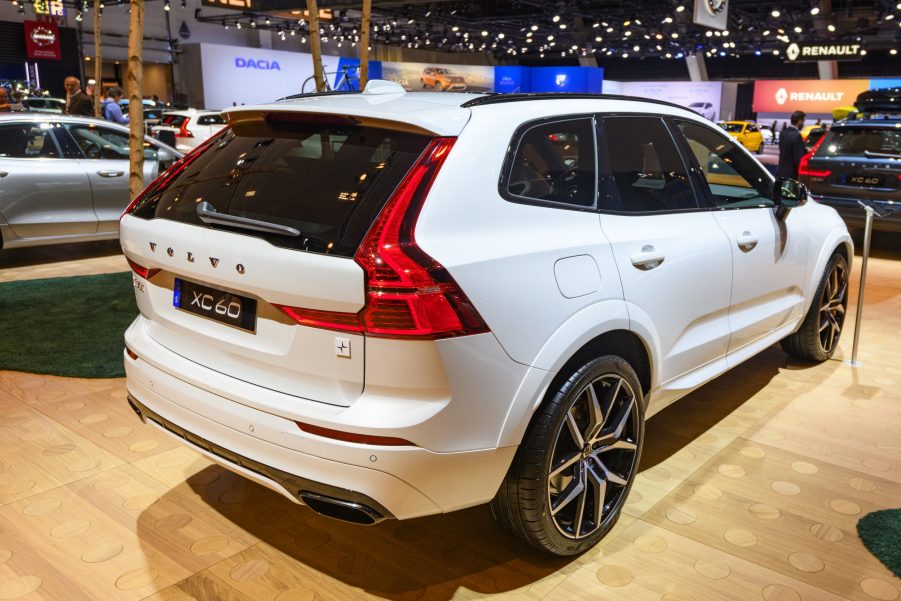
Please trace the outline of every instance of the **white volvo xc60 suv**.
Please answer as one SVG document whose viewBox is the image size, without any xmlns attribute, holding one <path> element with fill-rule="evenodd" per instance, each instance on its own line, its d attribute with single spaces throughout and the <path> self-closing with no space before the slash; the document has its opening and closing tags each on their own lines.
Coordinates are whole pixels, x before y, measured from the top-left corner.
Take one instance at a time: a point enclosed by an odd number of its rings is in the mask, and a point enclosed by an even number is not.
<svg viewBox="0 0 901 601">
<path fill-rule="evenodd" d="M 647 417 L 777 341 L 795 357 L 819 362 L 833 355 L 844 320 L 852 244 L 843 222 L 832 209 L 809 201 L 799 183 L 774 180 L 748 152 L 696 113 L 662 102 L 611 96 L 506 95 L 406 93 L 396 84 L 374 81 L 361 93 L 304 97 L 228 111 L 229 127 L 175 165 L 138 197 L 121 220 L 121 243 L 132 266 L 140 315 L 127 331 L 125 356 L 129 401 L 142 420 L 179 437 L 216 461 L 325 515 L 361 523 L 429 516 L 491 501 L 494 515 L 508 530 L 540 549 L 562 556 L 580 552 L 597 543 L 617 520 L 636 473 Z"/>
</svg>

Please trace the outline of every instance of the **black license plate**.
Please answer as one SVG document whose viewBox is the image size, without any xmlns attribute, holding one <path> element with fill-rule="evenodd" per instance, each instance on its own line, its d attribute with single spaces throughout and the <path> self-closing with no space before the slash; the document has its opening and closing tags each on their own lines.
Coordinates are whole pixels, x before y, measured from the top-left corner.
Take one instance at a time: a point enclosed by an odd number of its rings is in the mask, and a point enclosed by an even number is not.
<svg viewBox="0 0 901 601">
<path fill-rule="evenodd" d="M 256 300 L 177 278 L 174 285 L 173 305 L 177 308 L 216 321 L 251 332 L 255 332 L 256 316 Z"/>
<path fill-rule="evenodd" d="M 873 187 L 877 187 L 883 185 L 883 176 L 879 175 L 848 175 L 845 182 L 850 185 Z"/>
</svg>

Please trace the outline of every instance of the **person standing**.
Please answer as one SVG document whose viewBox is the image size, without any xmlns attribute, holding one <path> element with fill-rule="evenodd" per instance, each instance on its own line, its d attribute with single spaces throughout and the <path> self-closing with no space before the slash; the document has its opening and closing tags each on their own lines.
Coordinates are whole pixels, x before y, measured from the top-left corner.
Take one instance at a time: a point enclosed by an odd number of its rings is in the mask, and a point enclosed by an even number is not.
<svg viewBox="0 0 901 601">
<path fill-rule="evenodd" d="M 778 121 L 774 120 L 771 130 L 773 135 L 772 138 L 772 144 L 777 144 L 778 142 L 777 122 Z"/>
<path fill-rule="evenodd" d="M 800 131 L 803 127 L 806 114 L 801 111 L 794 111 L 791 116 L 789 126 L 784 128 L 780 136 L 779 147 L 779 162 L 775 177 L 783 177 L 797 179 L 799 166 L 802 157 L 807 153 Z"/>
<path fill-rule="evenodd" d="M 82 91 L 80 81 L 75 76 L 70 76 L 65 79 L 64 84 L 67 94 L 67 98 L 65 110 L 65 114 L 92 117 L 94 116 L 93 99 Z"/>
<path fill-rule="evenodd" d="M 129 124 L 129 118 L 123 115 L 119 102 L 123 95 L 122 88 L 115 86 L 109 89 L 105 98 L 101 105 L 101 114 L 104 119 L 125 125 Z"/>
<path fill-rule="evenodd" d="M 9 100 L 9 96 L 7 91 L 4 87 L 0 87 L 0 113 L 7 112 L 11 112 L 11 108 Z"/>
</svg>

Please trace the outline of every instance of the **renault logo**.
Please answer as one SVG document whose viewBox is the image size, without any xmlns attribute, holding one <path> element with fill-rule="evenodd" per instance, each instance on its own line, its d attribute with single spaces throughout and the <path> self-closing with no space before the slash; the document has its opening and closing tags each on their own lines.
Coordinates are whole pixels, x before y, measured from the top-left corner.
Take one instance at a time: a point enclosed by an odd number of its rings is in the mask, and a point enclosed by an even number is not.
<svg viewBox="0 0 901 601">
<path fill-rule="evenodd" d="M 775 95 L 776 102 L 780 105 L 784 104 L 788 98 L 788 94 L 785 88 L 780 88 Z"/>
<path fill-rule="evenodd" d="M 789 60 L 793 61 L 797 59 L 801 52 L 799 47 L 797 43 L 793 43 L 788 46 L 786 53 L 787 57 L 788 55 Z"/>
</svg>

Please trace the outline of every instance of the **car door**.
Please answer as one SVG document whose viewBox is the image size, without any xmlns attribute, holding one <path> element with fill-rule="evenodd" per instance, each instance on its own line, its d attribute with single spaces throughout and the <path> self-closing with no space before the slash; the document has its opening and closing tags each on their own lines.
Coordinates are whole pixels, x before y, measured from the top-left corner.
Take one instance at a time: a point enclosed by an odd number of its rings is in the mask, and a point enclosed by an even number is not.
<svg viewBox="0 0 901 601">
<path fill-rule="evenodd" d="M 65 158 L 53 134 L 60 129 L 59 123 L 30 121 L 14 122 L 5 121 L 0 127 L 0 213 L 16 237 L 27 239 L 91 235 L 97 230 L 97 221 L 92 208 L 92 191 L 87 175 L 77 160 Z"/>
<path fill-rule="evenodd" d="M 79 161 L 89 177 L 93 191 L 93 208 L 98 224 L 98 233 L 108 233 L 116 231 L 119 218 L 130 202 L 129 187 L 129 135 L 120 130 L 93 123 L 69 123 L 64 127 L 82 153 L 82 157 Z M 157 148 L 145 140 L 144 175 L 144 185 L 149 184 L 155 177 L 158 171 Z"/>
<path fill-rule="evenodd" d="M 761 165 L 729 139 L 716 130 L 694 122 L 678 121 L 675 129 L 682 134 L 691 159 L 695 164 L 702 189 L 714 211 L 713 216 L 728 238 L 732 262 L 733 278 L 729 319 L 732 335 L 729 347 L 730 354 L 735 353 L 779 329 L 793 324 L 802 314 L 804 303 L 802 287 L 805 280 L 807 244 L 803 221 L 796 212 L 791 212 L 784 221 L 776 217 L 773 199 L 773 180 Z"/>
<path fill-rule="evenodd" d="M 723 370 L 730 335 L 728 321 L 732 268 L 728 240 L 711 212 L 699 206 L 687 167 L 664 120 L 656 116 L 609 116 L 601 119 L 599 160 L 601 173 L 600 221 L 603 231 L 611 242 L 634 329 L 656 340 L 660 386 L 670 389 L 672 396 L 679 396 L 679 391 L 696 386 Z"/>
</svg>

